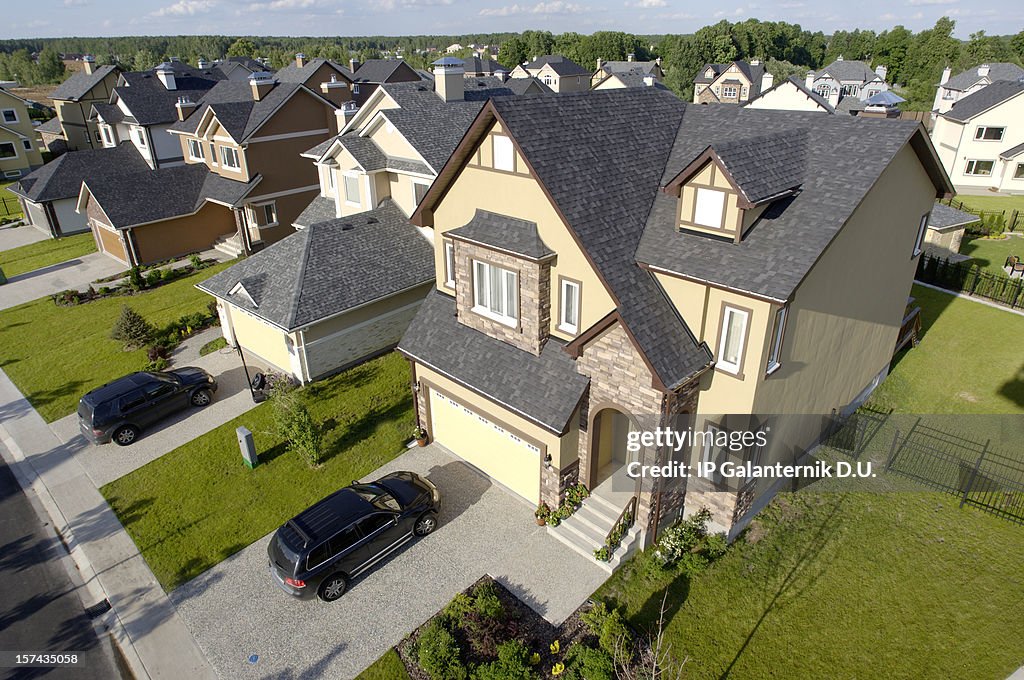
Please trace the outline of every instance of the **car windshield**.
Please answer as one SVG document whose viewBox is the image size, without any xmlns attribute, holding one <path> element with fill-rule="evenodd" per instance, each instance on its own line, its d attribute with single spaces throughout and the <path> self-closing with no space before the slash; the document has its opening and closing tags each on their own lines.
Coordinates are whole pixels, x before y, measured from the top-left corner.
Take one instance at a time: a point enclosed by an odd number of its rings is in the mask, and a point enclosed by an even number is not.
<svg viewBox="0 0 1024 680">
<path fill-rule="evenodd" d="M 177 383 L 176 377 L 168 373 L 158 372 L 146 372 L 146 375 L 156 380 L 164 382 L 173 383 Z"/>
<path fill-rule="evenodd" d="M 374 506 L 383 510 L 400 511 L 402 508 L 401 504 L 385 489 L 376 485 L 370 484 L 363 485 L 354 485 L 350 488 L 359 496 Z"/>
</svg>

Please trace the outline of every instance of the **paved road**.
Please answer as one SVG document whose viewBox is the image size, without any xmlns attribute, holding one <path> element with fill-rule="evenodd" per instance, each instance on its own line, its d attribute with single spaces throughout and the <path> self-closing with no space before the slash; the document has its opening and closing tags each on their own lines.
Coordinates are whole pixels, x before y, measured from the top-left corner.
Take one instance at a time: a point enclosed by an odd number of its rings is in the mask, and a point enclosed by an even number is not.
<svg viewBox="0 0 1024 680">
<path fill-rule="evenodd" d="M 99 640 L 77 594 L 59 560 L 63 549 L 57 539 L 46 531 L 7 465 L 0 459 L 0 651 L 75 652 L 82 653 L 80 666 L 73 668 L 0 668 L 0 678 L 14 680 L 34 678 L 88 680 L 109 680 L 119 678 L 108 642 Z"/>
</svg>

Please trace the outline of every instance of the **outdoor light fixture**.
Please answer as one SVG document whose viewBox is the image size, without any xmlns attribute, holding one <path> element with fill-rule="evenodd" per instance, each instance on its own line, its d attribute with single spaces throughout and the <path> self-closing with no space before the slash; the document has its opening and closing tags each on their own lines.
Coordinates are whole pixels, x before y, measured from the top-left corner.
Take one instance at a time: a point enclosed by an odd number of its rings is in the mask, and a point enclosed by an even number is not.
<svg viewBox="0 0 1024 680">
<path fill-rule="evenodd" d="M 550 453 L 546 453 L 544 458 L 544 462 L 545 466 L 547 469 L 551 469 L 552 465 L 552 457 Z"/>
</svg>

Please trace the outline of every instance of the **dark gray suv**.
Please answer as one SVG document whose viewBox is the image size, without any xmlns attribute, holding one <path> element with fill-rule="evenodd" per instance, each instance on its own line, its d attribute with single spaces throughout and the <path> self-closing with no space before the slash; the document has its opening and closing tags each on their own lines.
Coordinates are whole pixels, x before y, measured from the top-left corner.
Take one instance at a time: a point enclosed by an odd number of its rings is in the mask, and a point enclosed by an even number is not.
<svg viewBox="0 0 1024 680">
<path fill-rule="evenodd" d="M 315 593 L 322 601 L 331 602 L 341 597 L 347 589 L 350 581 L 415 537 L 430 534 L 436 527 L 441 501 L 437 488 L 427 480 L 413 472 L 395 472 L 371 483 L 357 482 L 325 498 L 287 522 L 277 530 L 268 547 L 270 572 L 274 582 L 288 594 L 298 597 L 311 597 Z"/>
</svg>

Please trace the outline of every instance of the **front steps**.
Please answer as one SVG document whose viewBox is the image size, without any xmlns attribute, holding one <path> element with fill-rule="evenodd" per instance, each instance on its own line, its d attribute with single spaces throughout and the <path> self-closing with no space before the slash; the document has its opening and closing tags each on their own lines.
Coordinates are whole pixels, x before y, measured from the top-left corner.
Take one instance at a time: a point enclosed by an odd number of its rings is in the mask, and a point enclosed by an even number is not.
<svg viewBox="0 0 1024 680">
<path fill-rule="evenodd" d="M 234 259 L 240 256 L 244 250 L 239 234 L 236 232 L 234 233 L 222 236 L 215 241 L 213 245 L 214 249 L 224 254 L 230 258 Z"/>
<path fill-rule="evenodd" d="M 591 560 L 607 572 L 612 573 L 640 547 L 639 529 L 636 524 L 628 531 L 608 562 L 599 561 L 594 556 L 594 550 L 604 546 L 605 538 L 612 529 L 623 508 L 616 508 L 611 502 L 594 495 L 592 495 L 583 501 L 578 511 L 555 527 L 547 526 L 547 532 L 577 552 Z"/>
</svg>

